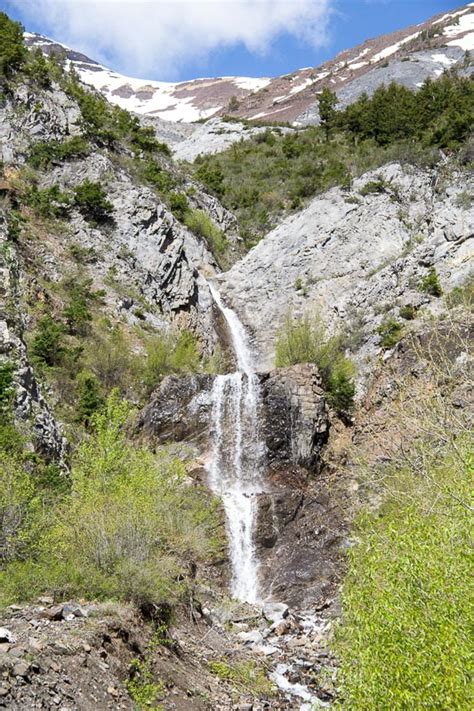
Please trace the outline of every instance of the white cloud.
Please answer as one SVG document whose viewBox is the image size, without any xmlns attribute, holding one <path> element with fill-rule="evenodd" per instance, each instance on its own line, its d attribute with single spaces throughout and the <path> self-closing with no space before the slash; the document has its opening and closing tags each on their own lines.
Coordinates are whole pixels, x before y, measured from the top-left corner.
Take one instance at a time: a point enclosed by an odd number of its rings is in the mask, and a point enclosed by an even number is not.
<svg viewBox="0 0 474 711">
<path fill-rule="evenodd" d="M 177 71 L 181 64 L 206 57 L 214 50 L 241 44 L 253 53 L 262 53 L 268 50 L 273 40 L 282 33 L 288 32 L 315 46 L 321 46 L 326 40 L 327 25 L 333 0 L 9 0 L 10 5 L 21 10 L 25 22 L 34 21 L 53 37 L 105 63 L 113 63 L 117 68 L 130 74 L 147 75 L 169 75 Z"/>
</svg>

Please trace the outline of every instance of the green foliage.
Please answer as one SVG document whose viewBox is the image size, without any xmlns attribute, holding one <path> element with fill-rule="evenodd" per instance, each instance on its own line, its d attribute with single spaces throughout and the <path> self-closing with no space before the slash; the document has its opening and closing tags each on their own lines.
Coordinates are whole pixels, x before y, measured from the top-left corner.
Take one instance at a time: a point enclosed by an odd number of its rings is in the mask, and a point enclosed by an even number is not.
<svg viewBox="0 0 474 711">
<path fill-rule="evenodd" d="M 321 122 L 326 134 L 326 138 L 328 139 L 330 130 L 334 124 L 336 116 L 336 106 L 338 102 L 337 95 L 327 87 L 324 87 L 318 98 L 319 113 Z"/>
<path fill-rule="evenodd" d="M 74 191 L 75 195 L 75 204 L 86 219 L 95 222 L 104 222 L 110 218 L 113 210 L 113 206 L 107 199 L 107 195 L 100 183 L 92 182 L 87 178 L 83 183 L 77 186 Z"/>
<path fill-rule="evenodd" d="M 225 235 L 215 224 L 208 215 L 204 211 L 197 209 L 189 209 L 184 216 L 184 222 L 189 229 L 197 236 L 203 238 L 206 242 L 211 252 L 217 257 L 225 252 L 228 245 Z"/>
<path fill-rule="evenodd" d="M 204 160 L 197 169 L 195 173 L 197 179 L 200 180 L 207 189 L 219 197 L 223 195 L 224 191 L 224 174 L 219 164 L 220 163 L 212 163 L 208 160 Z"/>
<path fill-rule="evenodd" d="M 28 163 L 35 168 L 45 169 L 52 163 L 60 162 L 83 156 L 87 154 L 89 150 L 89 143 L 81 136 L 75 136 L 63 141 L 52 140 L 35 143 L 30 150 L 28 158 Z"/>
<path fill-rule="evenodd" d="M 434 267 L 431 267 L 427 275 L 421 280 L 419 287 L 420 292 L 426 293 L 432 296 L 438 297 L 442 295 L 442 290 L 438 275 Z"/>
<path fill-rule="evenodd" d="M 314 363 L 317 367 L 322 379 L 323 386 L 327 393 L 328 400 L 335 409 L 342 414 L 351 413 L 355 392 L 354 377 L 355 371 L 353 363 L 344 355 L 343 341 L 340 335 L 329 336 L 325 326 L 320 317 L 310 320 L 307 315 L 301 319 L 295 320 L 288 314 L 282 329 L 278 332 L 275 349 L 275 359 L 276 367 L 285 367 L 300 363 Z"/>
<path fill-rule="evenodd" d="M 25 551 L 34 546 L 35 524 L 39 514 L 39 502 L 35 495 L 35 489 L 32 476 L 24 467 L 15 455 L 3 450 L 0 453 L 0 567 L 24 555 Z"/>
<path fill-rule="evenodd" d="M 91 304 L 97 301 L 101 296 L 101 292 L 93 292 L 91 288 L 92 284 L 92 279 L 81 279 L 78 275 L 76 277 L 65 279 L 63 285 L 67 293 L 68 303 L 63 312 L 63 315 L 66 321 L 68 333 L 75 335 L 85 335 L 89 332 L 92 319 Z"/>
<path fill-rule="evenodd" d="M 472 310 L 474 303 L 474 278 L 469 278 L 460 286 L 454 287 L 450 293 L 446 297 L 447 304 L 449 308 L 452 308 L 463 305 L 467 310 Z"/>
<path fill-rule="evenodd" d="M 474 123 L 474 83 L 472 79 L 446 74 L 435 81 L 426 82 L 417 93 L 396 84 L 380 87 L 371 98 L 363 94 L 354 104 L 339 112 L 328 102 L 327 125 L 296 130 L 283 136 L 271 131 L 271 139 L 264 133 L 236 144 L 216 155 L 198 156 L 193 167 L 194 175 L 237 216 L 246 248 L 250 248 L 264 234 L 277 224 L 279 218 L 287 212 L 301 207 L 307 199 L 336 185 L 348 187 L 352 178 L 394 160 L 404 162 L 434 165 L 438 159 L 438 147 L 458 150 L 469 139 Z M 377 192 L 386 186 L 370 186 Z"/>
<path fill-rule="evenodd" d="M 60 363 L 65 351 L 63 340 L 64 334 L 64 328 L 62 324 L 53 319 L 51 315 L 45 314 L 38 322 L 31 344 L 31 353 L 33 357 L 38 363 L 53 366 Z"/>
<path fill-rule="evenodd" d="M 12 242 L 18 242 L 21 236 L 22 232 L 22 228 L 25 222 L 25 218 L 23 216 L 18 210 L 13 209 L 9 211 L 7 221 L 8 239 Z"/>
<path fill-rule="evenodd" d="M 0 75 L 7 77 L 11 76 L 13 72 L 21 68 L 25 61 L 27 55 L 27 51 L 24 45 L 23 34 L 23 26 L 18 22 L 12 21 L 4 12 L 0 12 Z"/>
<path fill-rule="evenodd" d="M 36 214 L 44 218 L 53 217 L 59 218 L 65 216 L 70 203 L 70 198 L 68 194 L 61 191 L 58 185 L 54 185 L 48 188 L 40 189 L 34 184 L 26 193 L 24 197 L 24 202 L 34 210 Z"/>
<path fill-rule="evenodd" d="M 77 394 L 78 398 L 77 403 L 77 420 L 85 425 L 89 425 L 91 418 L 97 411 L 101 409 L 104 403 L 99 382 L 93 373 L 86 371 L 81 371 L 77 377 Z"/>
<path fill-rule="evenodd" d="M 156 702 L 165 696 L 165 686 L 162 681 L 156 681 L 153 674 L 150 661 L 147 659 L 143 661 L 139 659 L 134 659 L 131 664 L 130 673 L 131 677 L 126 684 L 127 689 L 131 697 L 139 710 L 151 708 L 157 708 Z"/>
<path fill-rule="evenodd" d="M 169 200 L 170 208 L 177 219 L 183 221 L 186 215 L 189 210 L 189 204 L 186 197 L 183 193 L 178 193 L 174 192 L 169 195 Z"/>
<path fill-rule="evenodd" d="M 472 576 L 469 554 L 472 515 L 468 506 L 473 469 L 472 444 L 467 437 L 461 437 L 441 457 L 438 444 L 425 442 L 413 453 L 412 467 L 424 462 L 422 471 L 415 472 L 408 463 L 404 469 L 393 465 L 383 480 L 389 479 L 396 496 L 387 491 L 382 510 L 360 516 L 356 531 L 357 543 L 349 552 L 349 572 L 343 588 L 343 624 L 338 635 L 338 649 L 342 663 L 340 708 L 368 711 L 418 709 L 458 709 L 464 711 L 472 708 L 472 688 L 469 676 L 472 657 L 472 625 L 474 621 L 470 583 Z M 442 433 L 444 443 L 453 441 L 447 434 L 444 420 Z"/>
<path fill-rule="evenodd" d="M 223 680 L 231 683 L 239 693 L 245 692 L 260 696 L 261 695 L 269 697 L 274 696 L 274 689 L 272 684 L 267 677 L 263 668 L 257 664 L 254 660 L 238 661 L 233 661 L 230 663 L 224 660 L 215 660 L 209 662 L 209 668 L 211 672 Z"/>
<path fill-rule="evenodd" d="M 401 323 L 394 318 L 386 318 L 377 329 L 377 332 L 382 340 L 380 341 L 382 348 L 389 349 L 396 345 L 403 335 L 403 328 Z"/>
<path fill-rule="evenodd" d="M 416 311 L 417 311 L 415 307 L 411 305 L 404 305 L 406 306 L 402 306 L 399 310 L 399 313 L 400 317 L 406 320 L 413 320 L 416 316 Z"/>
<path fill-rule="evenodd" d="M 2 418 L 10 412 L 11 405 L 14 393 L 13 384 L 14 364 L 8 361 L 0 361 L 0 415 Z"/>
<path fill-rule="evenodd" d="M 153 185 L 160 193 L 165 194 L 173 190 L 176 185 L 176 181 L 169 171 L 160 166 L 156 161 L 149 159 L 149 160 L 140 162 L 140 171 L 144 179 Z"/>
<path fill-rule="evenodd" d="M 194 372 L 198 369 L 200 358 L 200 351 L 195 337 L 190 331 L 170 331 L 152 337 L 146 346 L 147 354 L 143 376 L 146 387 L 150 391 L 157 387 L 163 377 L 169 374 Z"/>
<path fill-rule="evenodd" d="M 379 180 L 367 182 L 359 191 L 359 194 L 363 196 L 370 194 L 378 193 L 378 194 L 386 192 L 387 188 L 387 185 L 384 180 L 379 179 Z"/>
<path fill-rule="evenodd" d="M 42 89 L 49 88 L 51 85 L 51 81 L 49 67 L 48 63 L 39 47 L 30 56 L 27 68 L 28 69 L 28 73 L 37 86 Z"/>
<path fill-rule="evenodd" d="M 202 489 L 189 485 L 184 466 L 163 451 L 156 457 L 148 450 L 133 447 L 126 441 L 124 431 L 129 407 L 112 394 L 105 409 L 92 417 L 90 438 L 81 444 L 74 458 L 71 474 L 72 489 L 48 512 L 47 525 L 28 553 L 6 565 L 0 573 L 0 603 L 7 604 L 20 599 L 32 599 L 40 593 L 48 591 L 57 597 L 86 596 L 90 599 L 120 599 L 142 604 L 172 604 L 186 592 L 186 575 L 190 561 L 207 560 L 219 550 L 222 543 L 213 532 L 221 525 L 217 508 Z"/>
</svg>

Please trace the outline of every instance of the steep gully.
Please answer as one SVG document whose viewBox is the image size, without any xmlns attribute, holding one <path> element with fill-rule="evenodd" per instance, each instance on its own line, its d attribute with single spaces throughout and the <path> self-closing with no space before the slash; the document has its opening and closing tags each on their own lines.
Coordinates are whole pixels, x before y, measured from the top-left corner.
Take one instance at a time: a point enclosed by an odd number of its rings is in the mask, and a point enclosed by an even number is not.
<svg viewBox="0 0 474 711">
<path fill-rule="evenodd" d="M 264 605 L 265 595 L 259 581 L 259 564 L 256 553 L 254 540 L 258 511 L 258 495 L 265 491 L 264 471 L 265 447 L 259 431 L 259 413 L 262 407 L 259 380 L 253 369 L 253 360 L 246 332 L 235 312 L 224 304 L 220 294 L 214 285 L 207 282 L 214 302 L 224 318 L 231 337 L 238 370 L 230 374 L 215 377 L 211 395 L 212 401 L 211 424 L 212 455 L 208 468 L 209 484 L 214 493 L 221 498 L 225 511 L 229 543 L 229 550 L 232 573 L 231 593 L 234 598 L 251 604 Z M 270 675 L 273 681 L 287 697 L 300 704 L 300 711 L 307 711 L 316 705 L 325 706 L 304 684 L 291 682 L 288 678 L 297 666 L 304 666 L 305 660 L 295 658 L 290 664 L 278 663 Z M 322 628 L 321 620 L 309 612 L 300 612 L 301 626 L 311 632 Z M 271 655 L 273 651 L 281 652 L 282 638 L 271 638 L 271 644 L 263 645 L 260 650 Z"/>
</svg>

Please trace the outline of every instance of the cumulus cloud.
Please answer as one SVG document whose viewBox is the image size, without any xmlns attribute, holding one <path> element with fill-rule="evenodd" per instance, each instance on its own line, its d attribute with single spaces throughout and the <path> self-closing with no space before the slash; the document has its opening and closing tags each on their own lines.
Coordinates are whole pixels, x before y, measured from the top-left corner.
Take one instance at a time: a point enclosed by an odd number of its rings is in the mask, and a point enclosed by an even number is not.
<svg viewBox="0 0 474 711">
<path fill-rule="evenodd" d="M 170 75 L 177 72 L 180 65 L 205 58 L 213 51 L 242 44 L 252 53 L 266 53 L 277 36 L 287 32 L 315 46 L 324 45 L 333 0 L 9 0 L 10 5 L 21 10 L 26 23 L 34 21 L 53 37 L 105 63 L 113 63 L 117 69 L 140 75 Z"/>
</svg>

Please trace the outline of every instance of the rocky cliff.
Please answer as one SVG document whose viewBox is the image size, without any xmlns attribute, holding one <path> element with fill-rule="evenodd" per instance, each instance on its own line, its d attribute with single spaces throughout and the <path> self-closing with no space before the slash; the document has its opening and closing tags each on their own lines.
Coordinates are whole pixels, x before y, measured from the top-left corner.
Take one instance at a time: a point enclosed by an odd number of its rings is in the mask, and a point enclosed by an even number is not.
<svg viewBox="0 0 474 711">
<path fill-rule="evenodd" d="M 462 283 L 472 272 L 473 213 L 469 199 L 463 199 L 473 191 L 472 175 L 452 166 L 440 171 L 392 164 L 354 180 L 350 190 L 335 188 L 313 200 L 306 209 L 286 219 L 219 280 L 223 293 L 252 331 L 263 369 L 272 367 L 276 333 L 289 311 L 295 316 L 320 312 L 335 330 L 346 326 L 357 340 L 354 349 L 361 377 L 367 375 L 373 362 L 381 354 L 380 339 L 375 330 L 388 316 L 398 317 L 400 307 L 411 306 L 415 311 L 423 307 L 436 313 L 437 299 L 420 290 L 422 279 L 432 267 L 438 272 L 444 289 L 448 290 Z"/>
</svg>

